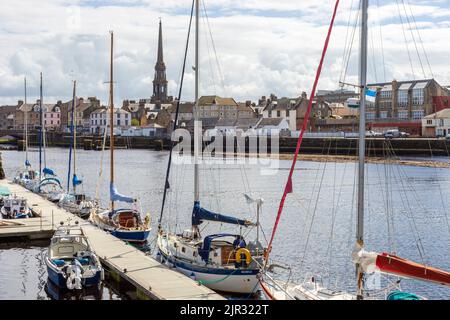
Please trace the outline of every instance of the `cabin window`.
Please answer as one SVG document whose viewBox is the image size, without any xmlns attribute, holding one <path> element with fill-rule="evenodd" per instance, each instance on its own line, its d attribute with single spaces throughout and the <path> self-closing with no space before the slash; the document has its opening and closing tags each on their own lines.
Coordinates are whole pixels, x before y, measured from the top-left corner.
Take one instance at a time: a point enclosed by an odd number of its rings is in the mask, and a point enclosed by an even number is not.
<svg viewBox="0 0 450 320">
<path fill-rule="evenodd" d="M 197 257 L 197 252 L 195 250 L 193 253 L 193 257 Z"/>
<path fill-rule="evenodd" d="M 174 243 L 173 245 L 176 249 L 178 247 L 177 243 Z"/>
<path fill-rule="evenodd" d="M 185 247 L 182 247 L 182 252 L 185 253 L 186 251 Z"/>
<path fill-rule="evenodd" d="M 216 251 L 214 254 L 214 257 L 218 257 L 218 253 Z"/>
</svg>

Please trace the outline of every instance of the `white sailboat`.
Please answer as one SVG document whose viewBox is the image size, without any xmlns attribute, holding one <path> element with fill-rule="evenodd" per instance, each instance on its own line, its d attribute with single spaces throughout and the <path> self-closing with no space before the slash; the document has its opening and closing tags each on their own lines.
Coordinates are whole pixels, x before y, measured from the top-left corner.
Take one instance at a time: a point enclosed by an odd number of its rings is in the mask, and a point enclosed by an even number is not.
<svg viewBox="0 0 450 320">
<path fill-rule="evenodd" d="M 367 298 L 364 291 L 364 279 L 366 274 L 380 273 L 410 279 L 417 279 L 438 284 L 450 286 L 450 272 L 413 262 L 388 253 L 369 252 L 365 250 L 364 235 L 364 219 L 365 155 L 366 117 L 365 113 L 367 82 L 368 12 L 369 0 L 361 0 L 361 34 L 359 70 L 360 89 L 359 116 L 358 175 L 357 212 L 356 244 L 351 256 L 357 272 L 357 289 L 356 293 L 333 291 L 319 283 L 313 277 L 305 283 L 298 284 L 280 281 L 272 278 L 268 273 L 268 261 L 272 242 L 287 194 L 292 192 L 292 169 L 289 177 L 280 206 L 271 241 L 269 245 L 269 253 L 265 264 L 264 275 L 261 279 L 261 286 L 266 297 L 273 300 L 290 300 L 294 299 L 301 300 L 349 300 Z M 423 300 L 421 296 L 396 290 L 386 295 L 388 300 Z M 322 62 L 327 47 L 339 1 L 337 1 L 322 58 Z M 303 134 L 301 133 L 291 169 L 295 168 Z M 313 99 L 317 82 L 320 75 L 321 65 L 320 65 L 311 97 Z"/>
<path fill-rule="evenodd" d="M 40 75 L 40 91 L 39 110 L 40 114 L 39 147 L 39 175 L 40 179 L 38 183 L 32 185 L 32 191 L 39 194 L 50 201 L 54 202 L 58 202 L 63 195 L 64 191 L 61 185 L 60 181 L 53 170 L 47 167 L 46 154 L 45 130 L 45 126 L 43 114 L 43 110 L 44 106 L 43 101 L 43 89 L 42 72 Z M 42 168 L 42 155 L 44 155 L 44 168 Z"/>
<path fill-rule="evenodd" d="M 110 209 L 102 209 L 97 206 L 93 209 L 90 216 L 90 220 L 99 227 L 109 232 L 118 238 L 127 241 L 141 243 L 145 242 L 149 236 L 151 228 L 149 214 L 143 220 L 141 213 L 136 207 L 136 199 L 119 194 L 114 184 L 114 112 L 113 89 L 113 53 L 114 35 L 111 31 L 110 83 L 110 136 Z M 136 208 L 129 208 L 115 209 L 115 203 L 116 201 L 133 204 Z M 105 137 L 106 139 L 106 130 Z"/>
<path fill-rule="evenodd" d="M 164 208 L 164 201 L 159 224 L 159 231 L 157 240 L 158 252 L 158 257 L 163 262 L 211 289 L 223 292 L 249 294 L 256 292 L 259 286 L 258 281 L 259 268 L 255 260 L 262 260 L 263 250 L 258 242 L 247 243 L 241 234 L 233 234 L 227 233 L 213 234 L 203 237 L 200 233 L 199 226 L 205 221 L 228 224 L 243 227 L 255 226 L 256 224 L 249 221 L 214 213 L 203 208 L 200 203 L 199 167 L 198 160 L 199 156 L 198 143 L 196 143 L 194 154 L 194 205 L 192 213 L 192 227 L 181 234 L 170 233 L 163 230 L 161 224 L 162 212 Z M 196 26 L 195 43 L 195 130 L 194 134 L 196 139 L 202 135 L 198 109 L 199 93 L 199 0 L 195 0 L 195 7 Z M 168 184 L 168 174 L 166 180 L 166 192 Z"/>
<path fill-rule="evenodd" d="M 24 168 L 18 174 L 14 179 L 13 182 L 19 184 L 24 187 L 30 190 L 34 189 L 34 188 L 39 182 L 39 173 L 33 169 L 28 157 L 28 116 L 27 93 L 27 80 L 25 76 L 24 81 L 24 103 L 22 106 L 24 114 L 24 141 L 25 157 Z"/>
<path fill-rule="evenodd" d="M 71 129 L 73 137 L 72 139 L 73 147 L 73 156 L 72 153 L 72 146 L 69 152 L 68 182 L 67 185 L 67 193 L 62 196 L 59 201 L 59 206 L 72 213 L 84 219 L 88 219 L 95 205 L 94 201 L 90 200 L 84 193 L 77 191 L 77 186 L 81 185 L 83 181 L 78 178 L 76 168 L 77 133 L 76 102 L 76 80 L 73 84 L 72 117 Z M 72 155 L 73 157 L 73 177 L 71 177 L 71 169 Z M 70 189 L 71 181 L 72 183 L 72 193 Z"/>
</svg>

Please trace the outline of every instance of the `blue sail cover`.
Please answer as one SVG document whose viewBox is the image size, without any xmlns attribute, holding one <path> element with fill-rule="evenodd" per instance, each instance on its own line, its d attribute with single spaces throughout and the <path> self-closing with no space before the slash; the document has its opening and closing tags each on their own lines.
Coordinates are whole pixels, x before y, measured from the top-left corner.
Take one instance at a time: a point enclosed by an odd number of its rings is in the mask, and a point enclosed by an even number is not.
<svg viewBox="0 0 450 320">
<path fill-rule="evenodd" d="M 27 167 L 31 167 L 31 164 L 28 159 L 25 161 L 25 166 Z"/>
<path fill-rule="evenodd" d="M 245 220 L 238 219 L 234 217 L 227 216 L 211 212 L 201 207 L 199 202 L 195 202 L 192 215 L 192 225 L 195 226 L 201 225 L 203 221 L 212 221 L 244 226 L 246 227 L 252 224 Z"/>
<path fill-rule="evenodd" d="M 44 168 L 43 171 L 44 174 L 47 175 L 55 176 L 55 174 L 53 170 L 49 168 Z"/>
<path fill-rule="evenodd" d="M 73 185 L 74 186 L 81 185 L 83 181 L 78 178 L 77 175 L 74 174 L 73 177 L 72 181 Z"/>
<path fill-rule="evenodd" d="M 116 188 L 112 182 L 110 185 L 110 200 L 113 201 L 118 201 L 128 203 L 133 203 L 134 201 L 134 199 L 130 197 L 129 197 L 119 194 Z"/>
</svg>

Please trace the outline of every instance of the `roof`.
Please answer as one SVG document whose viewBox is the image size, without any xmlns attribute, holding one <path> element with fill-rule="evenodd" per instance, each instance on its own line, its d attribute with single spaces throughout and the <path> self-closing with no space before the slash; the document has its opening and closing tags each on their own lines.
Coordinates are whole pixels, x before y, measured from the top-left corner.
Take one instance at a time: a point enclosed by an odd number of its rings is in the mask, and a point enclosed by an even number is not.
<svg viewBox="0 0 450 320">
<path fill-rule="evenodd" d="M 194 107 L 194 103 L 187 102 L 181 102 L 180 105 L 179 109 L 179 113 L 188 113 L 192 114 L 193 112 Z M 175 113 L 176 111 L 177 105 L 176 101 L 168 110 L 171 113 Z"/>
<path fill-rule="evenodd" d="M 262 118 L 245 118 L 241 119 L 238 119 L 235 124 L 236 127 L 240 129 L 247 129 L 252 128 L 257 126 L 261 119 Z"/>
<path fill-rule="evenodd" d="M 400 85 L 399 90 L 408 90 L 412 87 L 413 83 L 409 82 L 408 83 L 404 83 Z"/>
<path fill-rule="evenodd" d="M 229 127 L 234 127 L 236 122 L 237 122 L 236 119 L 222 118 L 217 121 L 216 126 Z"/>
<path fill-rule="evenodd" d="M 201 106 L 215 105 L 222 106 L 238 106 L 237 102 L 232 98 L 224 98 L 217 96 L 202 96 L 199 100 L 198 104 Z"/>
<path fill-rule="evenodd" d="M 281 124 L 283 120 L 286 120 L 283 118 L 264 118 L 259 122 L 258 127 L 259 128 L 267 126 L 277 126 Z"/>
<path fill-rule="evenodd" d="M 437 112 L 424 117 L 426 119 L 443 118 L 450 118 L 450 108 L 446 108 L 446 109 L 441 110 Z"/>
</svg>

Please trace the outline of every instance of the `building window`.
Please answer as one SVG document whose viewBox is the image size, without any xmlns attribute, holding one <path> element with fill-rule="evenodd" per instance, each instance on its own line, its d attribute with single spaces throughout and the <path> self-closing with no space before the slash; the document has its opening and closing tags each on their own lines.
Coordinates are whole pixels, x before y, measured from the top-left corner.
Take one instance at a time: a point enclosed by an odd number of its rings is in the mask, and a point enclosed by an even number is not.
<svg viewBox="0 0 450 320">
<path fill-rule="evenodd" d="M 374 120 L 375 118 L 375 113 L 371 112 L 367 113 L 366 114 L 366 119 L 370 120 Z"/>
<path fill-rule="evenodd" d="M 412 97 L 413 99 L 413 105 L 420 105 L 424 104 L 424 90 L 422 89 L 413 89 Z"/>
<path fill-rule="evenodd" d="M 383 99 L 391 99 L 392 95 L 392 91 L 381 91 L 380 93 L 380 97 Z"/>
<path fill-rule="evenodd" d="M 398 111 L 398 118 L 401 119 L 408 119 L 408 111 Z"/>
<path fill-rule="evenodd" d="M 406 107 L 408 104 L 408 91 L 406 90 L 399 90 L 398 93 L 398 105 L 402 107 Z"/>
<path fill-rule="evenodd" d="M 289 117 L 289 110 L 286 110 L 286 117 Z"/>
<path fill-rule="evenodd" d="M 381 111 L 380 114 L 380 119 L 387 119 L 388 116 L 388 112 L 386 111 Z"/>
<path fill-rule="evenodd" d="M 277 117 L 280 117 L 280 111 L 277 111 Z"/>
<path fill-rule="evenodd" d="M 427 120 L 427 125 L 432 125 L 433 121 L 431 120 Z"/>
<path fill-rule="evenodd" d="M 419 110 L 417 111 L 413 111 L 412 114 L 412 118 L 416 120 L 421 119 L 424 117 L 424 112 L 423 110 Z"/>
</svg>

